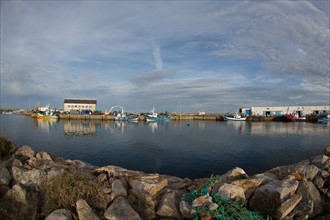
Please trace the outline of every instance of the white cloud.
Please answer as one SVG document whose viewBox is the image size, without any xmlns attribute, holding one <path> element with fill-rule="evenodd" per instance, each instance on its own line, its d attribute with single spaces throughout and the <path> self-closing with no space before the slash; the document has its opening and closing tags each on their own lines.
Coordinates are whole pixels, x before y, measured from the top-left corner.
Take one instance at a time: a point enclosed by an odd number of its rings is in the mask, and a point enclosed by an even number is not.
<svg viewBox="0 0 330 220">
<path fill-rule="evenodd" d="M 76 94 L 96 96 L 107 106 L 109 101 L 117 102 L 130 102 L 136 95 L 149 102 L 144 104 L 151 107 L 165 102 L 174 109 L 178 102 L 186 102 L 187 110 L 190 106 L 212 106 L 212 111 L 220 111 L 231 105 L 229 100 L 239 106 L 244 104 L 265 103 L 284 104 L 291 101 L 283 92 L 291 93 L 306 105 L 315 101 L 315 97 L 319 97 L 319 103 L 328 104 L 329 96 L 323 92 L 330 89 L 329 81 L 323 79 L 330 78 L 329 49 L 329 3 L 325 1 L 270 1 L 264 2 L 244 1 L 158 2 L 143 1 L 136 4 L 131 2 L 103 1 L 98 2 L 82 1 L 61 2 L 53 1 L 38 2 L 30 1 L 1 1 L 1 91 L 2 105 L 16 105 L 10 100 L 18 100 L 27 96 L 46 96 L 61 105 L 64 98 Z M 148 94 L 156 94 L 157 98 L 148 97 Z M 39 82 L 47 76 L 48 81 Z M 287 90 L 283 86 L 291 86 Z M 19 87 L 27 87 L 24 91 Z M 261 96 L 259 91 L 265 91 Z M 321 90 L 323 95 L 318 95 Z"/>
</svg>

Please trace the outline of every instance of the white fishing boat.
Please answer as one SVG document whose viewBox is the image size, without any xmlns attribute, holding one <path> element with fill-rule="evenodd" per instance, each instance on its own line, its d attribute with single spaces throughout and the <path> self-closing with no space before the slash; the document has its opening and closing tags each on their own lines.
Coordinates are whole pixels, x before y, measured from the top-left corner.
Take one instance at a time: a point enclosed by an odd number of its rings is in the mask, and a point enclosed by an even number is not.
<svg viewBox="0 0 330 220">
<path fill-rule="evenodd" d="M 224 119 L 226 121 L 246 121 L 246 117 L 242 117 L 240 114 L 236 113 L 232 116 L 225 116 Z"/>
</svg>

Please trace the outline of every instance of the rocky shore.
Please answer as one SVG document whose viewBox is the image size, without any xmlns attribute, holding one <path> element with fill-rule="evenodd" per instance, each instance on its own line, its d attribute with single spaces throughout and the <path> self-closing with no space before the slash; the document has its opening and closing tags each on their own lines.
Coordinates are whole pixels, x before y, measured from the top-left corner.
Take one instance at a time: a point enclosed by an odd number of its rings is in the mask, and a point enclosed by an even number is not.
<svg viewBox="0 0 330 220">
<path fill-rule="evenodd" d="M 0 219 L 44 219 L 48 220 L 69 219 L 87 220 L 94 219 L 124 220 L 155 219 L 289 219 L 330 219 L 330 147 L 326 148 L 322 155 L 307 159 L 296 164 L 277 167 L 260 174 L 249 176 L 240 168 L 236 167 L 224 174 L 201 179 L 192 179 L 156 174 L 149 174 L 139 171 L 129 170 L 115 166 L 96 167 L 79 160 L 66 160 L 50 153 L 44 152 L 36 152 L 29 146 L 23 146 L 19 148 L 13 143 L 0 135 Z"/>
</svg>

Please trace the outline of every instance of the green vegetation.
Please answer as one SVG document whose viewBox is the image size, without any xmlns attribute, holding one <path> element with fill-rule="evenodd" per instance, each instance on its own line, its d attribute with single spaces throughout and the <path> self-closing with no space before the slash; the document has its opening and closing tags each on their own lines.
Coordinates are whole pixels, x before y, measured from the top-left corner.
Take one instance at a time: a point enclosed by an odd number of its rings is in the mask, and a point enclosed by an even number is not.
<svg viewBox="0 0 330 220">
<path fill-rule="evenodd" d="M 196 212 L 193 216 L 194 220 L 203 219 L 208 219 L 231 220 L 261 220 L 265 219 L 263 215 L 260 212 L 247 210 L 245 201 L 238 201 L 224 198 L 216 194 L 212 194 L 212 190 L 215 185 L 221 182 L 220 176 L 214 176 L 209 179 L 207 183 L 200 187 L 200 189 L 193 190 L 193 191 L 184 195 L 184 200 L 191 203 L 196 199 L 202 196 L 210 195 L 212 197 L 212 201 L 219 206 L 215 209 L 211 209 L 206 206 L 201 206 L 195 207 Z"/>
</svg>

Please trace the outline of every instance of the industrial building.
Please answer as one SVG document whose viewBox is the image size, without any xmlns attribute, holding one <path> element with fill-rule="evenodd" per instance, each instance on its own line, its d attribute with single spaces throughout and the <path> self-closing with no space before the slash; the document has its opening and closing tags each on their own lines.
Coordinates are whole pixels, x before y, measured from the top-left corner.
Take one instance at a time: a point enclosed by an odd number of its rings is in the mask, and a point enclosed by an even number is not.
<svg viewBox="0 0 330 220">
<path fill-rule="evenodd" d="M 300 116 L 312 114 L 320 115 L 321 114 L 330 114 L 330 106 L 284 106 L 280 107 L 254 107 L 240 108 L 240 112 L 241 114 L 245 114 L 247 116 L 279 116 L 287 114 L 297 113 Z"/>
<path fill-rule="evenodd" d="M 67 112 L 77 112 L 90 111 L 94 112 L 96 109 L 97 104 L 97 100 L 96 99 L 86 98 L 66 98 L 64 101 L 64 111 Z"/>
</svg>

